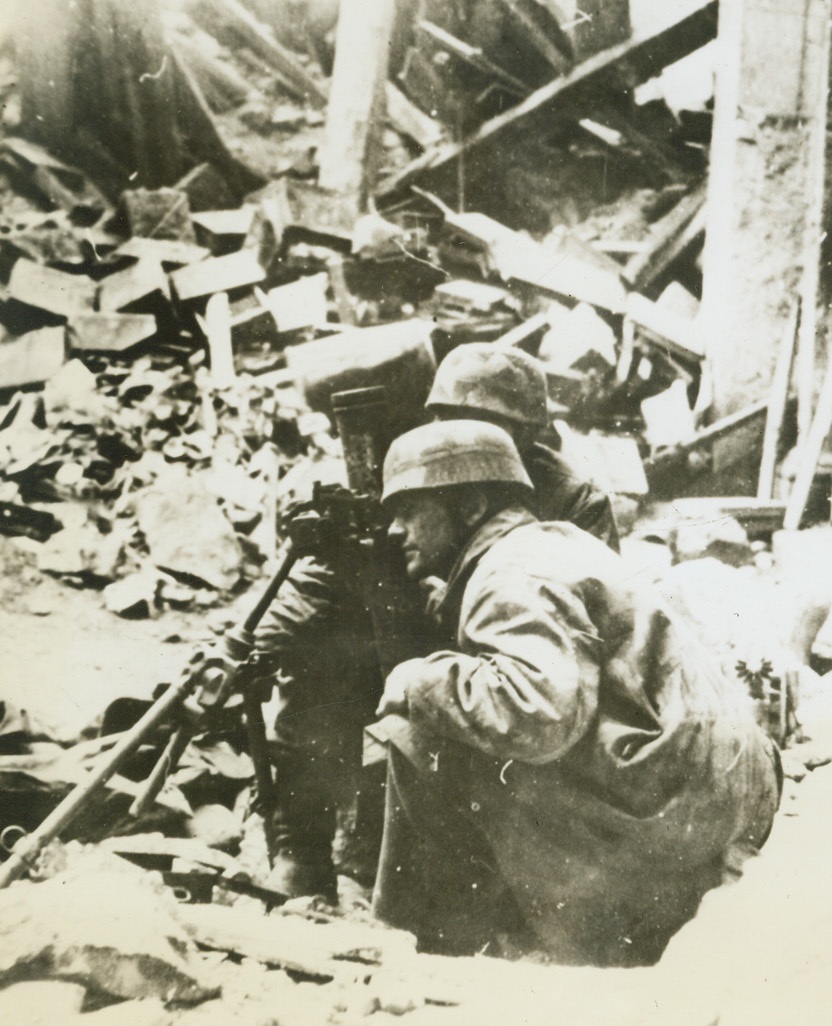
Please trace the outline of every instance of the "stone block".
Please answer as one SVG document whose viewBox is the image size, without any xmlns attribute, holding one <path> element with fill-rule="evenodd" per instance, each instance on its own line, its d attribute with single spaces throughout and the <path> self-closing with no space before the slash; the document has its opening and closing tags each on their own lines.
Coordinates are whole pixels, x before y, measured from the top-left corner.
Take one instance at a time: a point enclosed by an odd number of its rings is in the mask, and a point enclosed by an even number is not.
<svg viewBox="0 0 832 1026">
<path fill-rule="evenodd" d="M 66 317 L 93 310 L 97 284 L 85 276 L 66 273 L 21 257 L 15 262 L 8 284 L 9 295 L 18 301 L 61 317 Z"/>
<path fill-rule="evenodd" d="M 117 999 L 157 998 L 167 1002 L 195 1003 L 216 996 L 218 988 L 211 983 L 186 933 L 175 917 L 175 903 L 166 895 L 158 893 L 150 881 L 132 870 L 95 872 L 63 873 L 41 883 L 17 883 L 0 893 L 0 987 L 23 980 L 64 980 L 79 983 L 95 994 Z"/>
<path fill-rule="evenodd" d="M 0 343 L 0 388 L 14 388 L 45 381 L 63 365 L 65 357 L 65 330 L 61 327 L 45 327 L 22 336 L 12 341 Z"/>
<path fill-rule="evenodd" d="M 18 1024 L 28 1026 L 52 1026 L 56 1023 L 63 1023 L 80 1012 L 87 991 L 81 984 L 69 982 L 41 981 L 15 983 L 0 992 L 0 1020 L 11 1026 Z"/>
<path fill-rule="evenodd" d="M 105 278 L 101 283 L 99 297 L 100 311 L 111 312 L 126 310 L 139 304 L 156 306 L 159 302 L 169 301 L 169 286 L 167 276 L 158 260 L 143 256 L 134 264 Z"/>
<path fill-rule="evenodd" d="M 69 340 L 70 348 L 82 351 L 105 352 L 122 352 L 152 337 L 156 332 L 156 320 L 152 315 L 144 314 L 91 313 L 74 317 L 69 324 Z"/>
<path fill-rule="evenodd" d="M 187 301 L 260 283 L 266 277 L 254 251 L 248 249 L 244 249 L 224 256 L 214 257 L 183 267 L 171 274 L 172 284 L 180 301 Z"/>
<path fill-rule="evenodd" d="M 187 193 L 168 187 L 154 190 L 140 189 L 124 191 L 121 198 L 131 235 L 148 238 L 167 239 L 188 242 L 196 242 Z"/>
<path fill-rule="evenodd" d="M 201 581 L 218 590 L 228 589 L 238 581 L 241 556 L 240 547 L 232 527 L 221 511 L 215 498 L 202 483 L 178 467 L 156 486 L 145 491 L 136 499 L 136 510 L 139 526 L 145 536 L 151 559 L 160 569 L 188 579 Z"/>
</svg>

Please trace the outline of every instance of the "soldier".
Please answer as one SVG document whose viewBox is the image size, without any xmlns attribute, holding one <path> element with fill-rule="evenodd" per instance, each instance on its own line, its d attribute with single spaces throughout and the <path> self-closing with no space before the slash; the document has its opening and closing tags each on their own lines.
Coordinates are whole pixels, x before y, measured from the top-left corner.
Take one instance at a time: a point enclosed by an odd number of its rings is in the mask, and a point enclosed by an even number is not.
<svg viewBox="0 0 832 1026">
<path fill-rule="evenodd" d="M 380 707 L 391 736 L 383 846 L 374 895 L 374 911 L 382 920 L 416 933 L 422 948 L 457 953 L 494 950 L 500 934 L 568 964 L 627 965 L 654 963 L 677 928 L 693 915 L 704 892 L 731 876 L 766 839 L 779 800 L 780 780 L 777 750 L 754 722 L 748 697 L 733 689 L 698 641 L 651 590 L 633 581 L 611 549 L 570 523 L 538 521 L 526 506 L 533 504 L 530 479 L 508 435 L 490 423 L 459 421 L 419 427 L 395 440 L 385 460 L 383 501 L 393 516 L 390 536 L 400 542 L 410 578 L 437 575 L 448 583 L 438 612 L 447 635 L 447 648 L 401 664 L 388 676 Z"/>
<path fill-rule="evenodd" d="M 539 440 L 549 427 L 547 382 L 541 364 L 521 350 L 498 348 L 488 343 L 470 343 L 458 347 L 447 354 L 438 369 L 425 407 L 439 420 L 465 418 L 489 421 L 502 427 L 511 435 L 533 484 L 535 495 L 534 512 L 541 520 L 569 520 L 619 551 L 619 535 L 610 499 L 576 474 L 562 454 Z"/>
<path fill-rule="evenodd" d="M 370 624 L 350 568 L 329 566 L 314 558 L 300 561 L 257 633 L 261 673 L 278 674 L 280 703 L 274 749 L 278 798 L 274 817 L 275 865 L 270 884 L 292 896 L 317 893 L 336 900 L 336 872 L 331 853 L 337 809 L 349 808 L 359 790 L 362 729 L 372 718 L 383 684 L 374 658 Z M 440 420 L 474 416 L 505 426 L 517 440 L 536 489 L 535 511 L 545 519 L 570 519 L 618 550 L 618 534 L 609 498 L 575 476 L 561 455 L 536 440 L 548 424 L 546 380 L 539 362 L 521 351 L 496 349 L 493 345 L 472 343 L 452 351 L 440 365 L 425 408 Z M 404 626 L 413 636 L 407 644 L 421 644 L 426 652 L 434 642 L 430 624 L 414 616 L 414 623 Z M 374 869 L 372 852 L 359 852 L 358 865 L 338 867 L 370 885 Z M 439 593 L 430 596 L 431 607 Z"/>
</svg>

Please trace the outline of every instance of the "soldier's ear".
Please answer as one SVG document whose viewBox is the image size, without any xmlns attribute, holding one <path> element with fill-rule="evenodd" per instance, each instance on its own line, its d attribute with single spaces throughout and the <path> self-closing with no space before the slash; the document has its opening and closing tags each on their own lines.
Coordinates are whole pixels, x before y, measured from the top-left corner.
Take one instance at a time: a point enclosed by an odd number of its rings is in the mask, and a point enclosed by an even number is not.
<svg viewBox="0 0 832 1026">
<path fill-rule="evenodd" d="M 467 527 L 471 528 L 479 524 L 487 514 L 489 507 L 488 497 L 484 489 L 475 486 L 465 489 L 461 497 L 459 513 L 463 524 Z"/>
</svg>

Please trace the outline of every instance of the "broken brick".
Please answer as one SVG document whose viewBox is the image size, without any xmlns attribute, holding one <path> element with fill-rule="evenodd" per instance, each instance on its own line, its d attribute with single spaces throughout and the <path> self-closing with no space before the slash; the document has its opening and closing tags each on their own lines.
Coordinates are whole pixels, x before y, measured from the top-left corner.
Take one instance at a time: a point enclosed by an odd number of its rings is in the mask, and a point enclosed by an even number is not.
<svg viewBox="0 0 832 1026">
<path fill-rule="evenodd" d="M 603 373 L 615 366 L 616 360 L 615 335 L 612 329 L 596 312 L 593 307 L 585 303 L 580 303 L 571 310 L 564 309 L 556 315 L 551 313 L 551 327 L 541 342 L 538 355 L 552 373 L 574 370 L 586 372 L 593 370 Z"/>
</svg>

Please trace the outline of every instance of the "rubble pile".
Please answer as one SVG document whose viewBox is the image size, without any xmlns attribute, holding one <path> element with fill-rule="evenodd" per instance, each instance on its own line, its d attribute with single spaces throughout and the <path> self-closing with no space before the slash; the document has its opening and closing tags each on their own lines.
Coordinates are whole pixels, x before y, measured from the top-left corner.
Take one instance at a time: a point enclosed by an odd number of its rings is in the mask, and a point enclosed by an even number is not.
<svg viewBox="0 0 832 1026">
<path fill-rule="evenodd" d="M 362 217 L 308 180 L 312 169 L 270 159 L 270 181 L 239 205 L 226 178 L 213 164 L 199 164 L 169 188 L 126 188 L 112 204 L 89 177 L 22 137 L 3 141 L 2 164 L 13 198 L 1 242 L 7 286 L 0 316 L 6 335 L 0 348 L 2 530 L 27 536 L 42 570 L 103 588 L 106 606 L 120 615 L 154 615 L 160 608 L 201 606 L 253 579 L 272 554 L 278 479 L 303 452 L 337 451 L 326 421 L 309 416 L 304 400 L 329 415 L 327 389 L 392 381 L 384 363 L 417 346 L 422 376 L 454 346 L 475 339 L 520 346 L 544 360 L 559 443 L 568 458 L 595 467 L 595 485 L 633 500 L 687 467 L 708 402 L 707 365 L 692 326 L 699 301 L 673 274 L 692 285 L 702 233 L 702 161 L 683 160 L 686 139 L 676 138 L 677 172 L 659 187 L 620 191 L 614 203 L 595 202 L 594 217 L 552 229 L 537 239 L 484 213 L 456 213 L 434 194 L 416 188 L 408 201 Z M 314 82 L 314 62 L 291 60 L 239 6 L 224 0 L 168 12 L 167 25 L 173 49 L 184 46 L 200 80 L 217 83 L 209 105 L 244 124 L 246 137 L 316 145 L 306 129 L 320 127 L 322 94 Z M 410 71 L 417 60 L 411 45 L 400 84 L 417 110 L 429 105 Z M 626 164 L 656 186 L 650 148 L 645 141 L 640 155 L 626 145 Z M 441 50 L 456 52 L 447 28 L 428 19 L 417 26 Z M 409 397 L 401 427 L 417 421 L 421 382 Z M 409 144 L 428 152 L 443 142 L 421 136 Z M 514 26 L 528 25 L 511 4 L 505 6 Z M 609 139 L 594 121 L 589 136 Z M 201 26 L 187 44 L 184 29 Z M 226 118 L 219 133 L 234 136 Z M 626 222 L 625 237 L 609 238 Z M 271 101 L 277 80 L 283 98 Z M 493 74 L 493 60 L 478 69 Z"/>
<path fill-rule="evenodd" d="M 103 167 L 100 180 L 15 131 L 0 141 L 0 529 L 40 572 L 100 593 L 103 608 L 121 617 L 145 618 L 227 604 L 273 568 L 285 507 L 343 473 L 330 396 L 339 390 L 384 384 L 394 431 L 418 424 L 436 366 L 453 348 L 476 340 L 537 355 L 548 376 L 552 444 L 615 500 L 630 572 L 657 581 L 749 688 L 764 726 L 785 746 L 788 789 L 832 758 L 832 741 L 804 729 L 832 668 L 827 530 L 782 531 L 787 504 L 778 497 L 773 458 L 791 443 L 786 394 L 771 439 L 771 480 L 750 499 L 708 497 L 709 447 L 767 416 L 765 398 L 710 424 L 711 368 L 697 331 L 711 96 L 670 109 L 661 87 L 661 72 L 714 38 L 716 3 L 706 2 L 643 39 L 630 38 L 626 3 L 562 5 L 571 18 L 533 0 L 496 0 L 480 18 L 464 18 L 464 4 L 404 4 L 393 47 L 382 161 L 368 213 L 316 182 L 333 54 L 334 17 L 283 0 L 278 19 L 256 0 L 197 0 L 165 10 L 166 51 L 211 143 L 179 179 L 148 188 Z M 581 1000 L 576 1022 L 650 1021 L 662 992 L 662 1014 L 681 1006 L 662 967 L 626 974 L 416 955 L 412 938 L 366 922 L 360 906 L 349 923 L 320 907 L 289 902 L 267 888 L 262 825 L 250 811 L 253 771 L 239 727 L 192 741 L 150 811 L 135 818 L 128 811 L 166 738 L 155 735 L 29 872 L 31 879 L 0 891 L 0 1009 L 26 1007 L 30 1020 L 97 1024 L 300 1023 L 443 1024 L 510 1021 L 518 1011 L 493 997 L 501 979 L 523 980 L 534 997 L 528 1021 L 548 1022 L 556 1002 Z M 146 705 L 126 698 L 70 748 L 9 703 L 0 703 L 0 781 L 21 830 L 32 830 L 108 753 Z M 693 1021 L 717 1021 L 710 1005 Z"/>
</svg>

